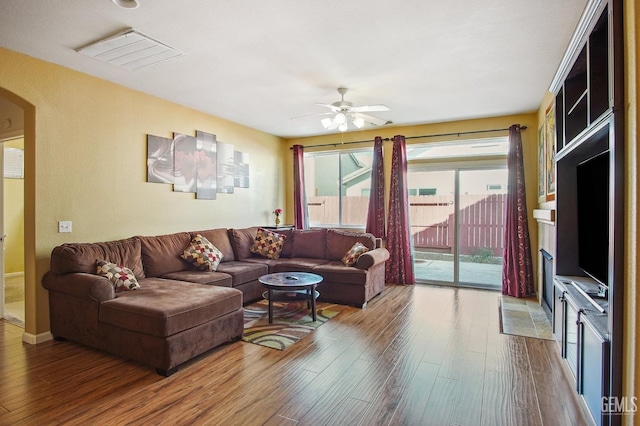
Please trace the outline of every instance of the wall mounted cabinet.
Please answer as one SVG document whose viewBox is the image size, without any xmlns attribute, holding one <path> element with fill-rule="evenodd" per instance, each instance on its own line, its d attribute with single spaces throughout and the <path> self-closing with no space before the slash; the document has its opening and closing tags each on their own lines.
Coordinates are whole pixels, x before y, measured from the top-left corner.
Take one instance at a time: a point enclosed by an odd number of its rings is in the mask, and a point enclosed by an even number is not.
<svg viewBox="0 0 640 426">
<path fill-rule="evenodd" d="M 593 125 L 613 107 L 613 101 L 610 88 L 609 58 L 611 53 L 608 8 L 605 8 L 575 59 L 565 79 L 556 96 L 556 135 L 557 139 L 556 148 L 560 152 L 590 126 Z"/>
<path fill-rule="evenodd" d="M 622 420 L 620 413 L 603 412 L 603 397 L 622 400 L 622 339 L 624 280 L 624 89 L 622 38 L 622 0 L 590 0 L 550 90 L 555 94 L 556 128 L 556 252 L 554 260 L 555 280 L 553 310 L 554 334 L 560 345 L 560 350 L 575 378 L 576 390 L 597 425 L 618 425 Z M 592 234 L 584 231 L 585 218 L 598 212 L 600 219 L 590 229 L 601 236 L 598 243 L 593 243 Z M 597 157 L 599 166 L 593 176 L 584 177 L 585 164 L 594 162 Z"/>
</svg>

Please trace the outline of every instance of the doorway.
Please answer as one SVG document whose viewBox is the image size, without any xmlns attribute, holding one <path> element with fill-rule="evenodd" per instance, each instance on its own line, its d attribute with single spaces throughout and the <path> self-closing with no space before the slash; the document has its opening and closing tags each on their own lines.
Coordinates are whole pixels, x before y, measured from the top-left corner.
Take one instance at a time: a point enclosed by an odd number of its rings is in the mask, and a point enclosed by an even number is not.
<svg viewBox="0 0 640 426">
<path fill-rule="evenodd" d="M 0 181 L 0 246 L 0 271 L 0 318 L 24 328 L 25 322 L 25 293 L 24 212 L 25 208 L 24 197 L 24 113 L 21 108 L 4 98 L 0 98 L 0 165 L 2 165 L 3 177 Z"/>
<path fill-rule="evenodd" d="M 504 234 L 504 219 L 507 184 L 506 156 L 508 147 L 507 137 L 489 140 L 478 140 L 435 145 L 438 149 L 431 146 L 414 147 L 409 153 L 408 179 L 413 258 L 416 282 L 423 283 L 450 285 L 498 290 L 502 288 L 502 253 Z"/>
</svg>

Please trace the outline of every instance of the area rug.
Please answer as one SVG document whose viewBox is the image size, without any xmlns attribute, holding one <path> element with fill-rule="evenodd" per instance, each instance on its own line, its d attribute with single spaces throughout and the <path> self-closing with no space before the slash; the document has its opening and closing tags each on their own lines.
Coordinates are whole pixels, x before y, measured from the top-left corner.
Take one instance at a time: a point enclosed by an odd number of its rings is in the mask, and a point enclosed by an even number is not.
<svg viewBox="0 0 640 426">
<path fill-rule="evenodd" d="M 242 340 L 248 342 L 279 350 L 285 350 L 308 334 L 322 325 L 342 311 L 346 306 L 324 303 L 316 303 L 316 321 L 312 321 L 312 316 L 306 302 L 274 302 L 273 311 L 273 324 L 268 324 L 268 303 L 266 299 L 244 307 L 244 331 Z"/>
<path fill-rule="evenodd" d="M 540 305 L 537 299 L 533 298 L 518 298 L 502 295 L 498 298 L 500 313 L 500 333 L 549 340 L 554 340 L 551 323 L 548 318 L 544 310 Z"/>
</svg>

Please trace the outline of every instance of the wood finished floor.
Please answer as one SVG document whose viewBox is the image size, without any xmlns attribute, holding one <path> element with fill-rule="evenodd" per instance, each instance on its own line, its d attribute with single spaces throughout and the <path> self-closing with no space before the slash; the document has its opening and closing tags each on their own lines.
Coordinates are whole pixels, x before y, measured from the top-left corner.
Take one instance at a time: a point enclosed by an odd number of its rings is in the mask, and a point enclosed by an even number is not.
<svg viewBox="0 0 640 426">
<path fill-rule="evenodd" d="M 0 425 L 121 425 L 403 425 L 587 425 L 582 409 L 560 362 L 556 342 L 499 334 L 498 292 L 417 285 L 412 287 L 390 286 L 363 310 L 350 307 L 284 352 L 240 341 L 220 348 L 191 362 L 169 378 L 160 377 L 152 368 L 72 343 L 51 341 L 35 346 L 21 342 L 22 329 L 0 320 Z"/>
</svg>

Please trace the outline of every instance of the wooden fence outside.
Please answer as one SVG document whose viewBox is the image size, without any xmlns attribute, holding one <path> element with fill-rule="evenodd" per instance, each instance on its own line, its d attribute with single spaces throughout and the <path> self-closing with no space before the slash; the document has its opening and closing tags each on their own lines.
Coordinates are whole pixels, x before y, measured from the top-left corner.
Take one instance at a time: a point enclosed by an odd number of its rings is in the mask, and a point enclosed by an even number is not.
<svg viewBox="0 0 640 426">
<path fill-rule="evenodd" d="M 491 250 L 493 256 L 501 256 L 503 247 L 506 194 L 460 195 L 461 208 L 460 219 L 460 254 L 472 254 L 480 248 Z M 454 211 L 453 196 L 443 195 L 433 196 L 409 196 L 411 229 L 414 248 L 423 248 L 440 252 L 451 252 L 454 245 L 453 220 Z M 339 224 L 339 197 L 324 196 L 326 197 L 308 197 L 309 218 L 311 224 Z M 357 226 L 365 223 L 368 207 L 368 197 L 343 197 L 343 226 Z"/>
</svg>

